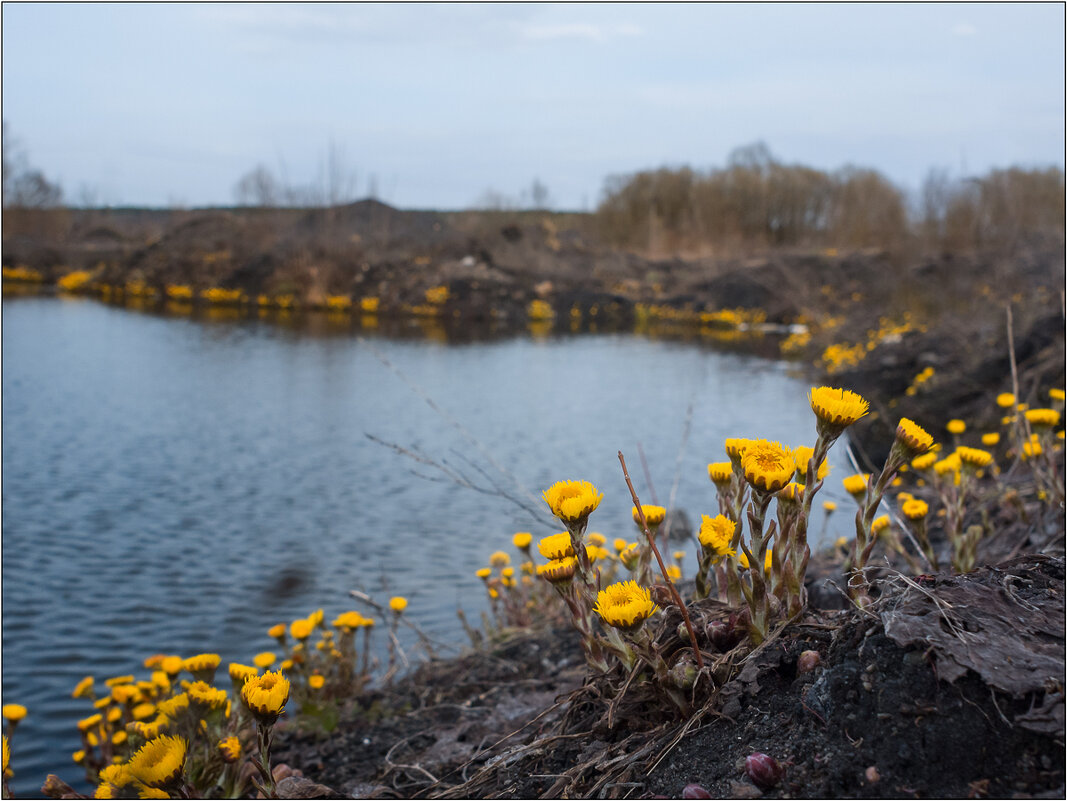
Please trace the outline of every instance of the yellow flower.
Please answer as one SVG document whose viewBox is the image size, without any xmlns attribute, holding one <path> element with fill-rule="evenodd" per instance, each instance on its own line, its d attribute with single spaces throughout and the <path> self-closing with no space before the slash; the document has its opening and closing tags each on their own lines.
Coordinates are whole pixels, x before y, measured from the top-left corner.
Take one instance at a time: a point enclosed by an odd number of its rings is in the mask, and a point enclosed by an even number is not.
<svg viewBox="0 0 1067 801">
<path fill-rule="evenodd" d="M 996 446 L 1000 440 L 1000 435 L 996 432 L 982 434 L 981 440 L 982 444 L 988 447 Z"/>
<path fill-rule="evenodd" d="M 93 703 L 94 708 L 101 709 L 106 707 L 111 704 L 113 699 L 109 695 L 104 697 L 96 700 Z"/>
<path fill-rule="evenodd" d="M 842 479 L 842 484 L 845 490 L 855 498 L 859 498 L 866 494 L 870 474 L 856 474 Z"/>
<path fill-rule="evenodd" d="M 532 534 L 528 532 L 518 532 L 513 535 L 513 545 L 517 548 L 524 551 L 528 550 L 532 542 Z"/>
<path fill-rule="evenodd" d="M 1014 394 L 1010 393 L 1001 393 L 996 398 L 997 405 L 1002 408 L 1009 408 L 1015 405 L 1016 399 Z"/>
<path fill-rule="evenodd" d="M 146 723 L 142 721 L 136 721 L 128 725 L 127 729 L 137 734 L 145 740 L 150 740 L 159 736 L 168 729 L 170 722 L 166 716 L 160 714 L 150 723 Z"/>
<path fill-rule="evenodd" d="M 586 539 L 588 543 L 594 546 L 603 546 L 606 542 L 606 537 L 602 534 L 598 532 L 591 532 L 587 534 Z"/>
<path fill-rule="evenodd" d="M 667 566 L 667 577 L 674 581 L 680 580 L 681 576 L 681 571 L 679 567 L 673 564 Z"/>
<path fill-rule="evenodd" d="M 186 689 L 191 704 L 195 706 L 202 714 L 208 711 L 225 707 L 228 696 L 224 690 L 217 689 L 203 681 L 196 681 L 189 684 Z"/>
<path fill-rule="evenodd" d="M 260 676 L 249 679 L 244 685 L 241 692 L 242 698 L 245 704 L 262 725 L 272 725 L 284 709 L 289 697 L 290 683 L 281 673 L 272 671 Z"/>
<path fill-rule="evenodd" d="M 133 683 L 135 681 L 135 677 L 131 674 L 129 675 L 124 675 L 107 679 L 104 684 L 110 688 Z"/>
<path fill-rule="evenodd" d="M 716 562 L 726 556 L 734 556 L 736 551 L 729 547 L 735 531 L 735 522 L 721 514 L 713 518 L 707 515 L 702 515 L 702 521 L 698 535 L 698 539 L 702 547 L 713 554 Z"/>
<path fill-rule="evenodd" d="M 200 673 L 214 673 L 220 662 L 220 658 L 218 654 L 200 654 L 183 660 L 183 668 L 194 675 Z"/>
<path fill-rule="evenodd" d="M 820 425 L 827 427 L 829 431 L 839 433 L 867 414 L 869 409 L 869 403 L 859 395 L 849 390 L 823 386 L 811 389 L 809 396 L 811 407 L 817 418 Z"/>
<path fill-rule="evenodd" d="M 926 517 L 929 511 L 928 504 L 924 501 L 920 499 L 909 499 L 902 504 L 902 513 L 910 520 L 919 520 Z"/>
<path fill-rule="evenodd" d="M 878 534 L 889 527 L 890 523 L 890 519 L 888 515 L 882 515 L 877 517 L 872 521 L 871 528 L 872 534 Z"/>
<path fill-rule="evenodd" d="M 561 559 L 568 556 L 574 556 L 574 552 L 571 539 L 569 532 L 561 532 L 541 539 L 538 544 L 539 551 L 543 557 L 550 559 Z"/>
<path fill-rule="evenodd" d="M 799 446 L 793 450 L 793 455 L 797 477 L 797 481 L 802 484 L 806 481 L 806 476 L 808 465 L 814 454 L 814 449 L 806 446 Z M 816 480 L 824 480 L 830 471 L 828 462 L 825 458 L 817 470 Z"/>
<path fill-rule="evenodd" d="M 406 598 L 399 596 L 395 596 L 390 599 L 389 604 L 390 607 L 395 613 L 400 614 L 406 609 L 408 602 Z"/>
<path fill-rule="evenodd" d="M 989 452 L 979 449 L 962 446 L 956 449 L 956 454 L 964 465 L 978 469 L 986 467 L 993 462 L 993 456 Z"/>
<path fill-rule="evenodd" d="M 231 680 L 238 686 L 242 684 L 249 678 L 258 675 L 258 668 L 238 663 L 230 663 L 228 670 Z M 274 654 L 270 653 L 271 659 L 267 666 L 274 661 Z"/>
<path fill-rule="evenodd" d="M 613 541 L 613 545 L 617 553 L 621 553 L 624 549 L 625 550 L 628 544 L 625 539 L 621 538 L 615 538 Z"/>
<path fill-rule="evenodd" d="M 310 636 L 314 626 L 310 620 L 306 619 L 299 619 L 293 621 L 290 625 L 289 630 L 294 639 L 298 640 L 303 640 Z"/>
<path fill-rule="evenodd" d="M 901 418 L 898 424 L 895 435 L 896 442 L 905 448 L 910 456 L 918 457 L 930 451 L 933 444 L 933 437 L 921 427 L 909 419 Z"/>
<path fill-rule="evenodd" d="M 598 560 L 611 559 L 612 553 L 602 546 L 592 546 L 587 549 L 587 552 L 591 562 L 594 562 Z"/>
<path fill-rule="evenodd" d="M 733 477 L 732 462 L 723 462 L 709 463 L 707 467 L 709 478 L 717 487 L 722 488 L 728 487 Z"/>
<path fill-rule="evenodd" d="M 77 726 L 81 732 L 85 732 L 97 726 L 103 722 L 103 718 L 101 714 L 97 713 L 78 721 Z"/>
<path fill-rule="evenodd" d="M 632 542 L 619 554 L 619 558 L 627 569 L 632 571 L 636 569 L 640 555 L 640 547 L 637 542 Z"/>
<path fill-rule="evenodd" d="M 537 572 L 539 576 L 554 584 L 564 584 L 570 582 L 574 575 L 576 569 L 577 561 L 574 556 L 567 556 L 560 559 L 554 559 L 543 565 L 537 566 Z"/>
<path fill-rule="evenodd" d="M 267 633 L 271 637 L 277 639 L 284 640 L 286 633 L 286 627 L 284 623 L 278 623 L 270 628 Z"/>
<path fill-rule="evenodd" d="M 94 678 L 91 676 L 86 676 L 80 681 L 79 681 L 72 693 L 72 698 L 90 697 L 92 693 L 94 682 Z"/>
<path fill-rule="evenodd" d="M 142 693 L 135 685 L 124 684 L 112 687 L 111 696 L 118 704 L 124 704 L 140 700 Z"/>
<path fill-rule="evenodd" d="M 831 501 L 826 501 L 823 503 L 823 507 L 826 512 L 830 513 L 836 510 L 837 507 L 835 503 Z"/>
<path fill-rule="evenodd" d="M 650 528 L 658 527 L 664 520 L 666 512 L 665 508 L 661 506 L 642 504 L 641 509 L 645 516 L 645 520 Z M 640 516 L 637 507 L 632 507 L 632 516 L 635 523 L 640 525 Z"/>
<path fill-rule="evenodd" d="M 27 708 L 19 704 L 6 704 L 2 706 L 2 717 L 13 723 L 17 723 L 23 719 L 27 714 Z"/>
<path fill-rule="evenodd" d="M 116 731 L 112 736 L 111 740 L 112 744 L 117 745 L 121 745 L 126 742 L 128 737 L 126 731 Z"/>
<path fill-rule="evenodd" d="M 332 625 L 337 628 L 348 629 L 355 629 L 363 626 L 365 618 L 357 611 L 353 610 L 341 614 L 332 621 Z"/>
<path fill-rule="evenodd" d="M 325 682 L 325 678 L 322 675 L 316 674 L 308 677 L 308 683 L 311 688 L 317 690 L 323 687 Z"/>
<path fill-rule="evenodd" d="M 157 706 L 159 713 L 169 719 L 173 720 L 189 707 L 189 698 L 187 693 L 183 692 L 161 702 Z"/>
<path fill-rule="evenodd" d="M 276 655 L 271 652 L 261 652 L 254 657 L 253 664 L 260 669 L 264 669 L 272 665 L 276 659 Z"/>
<path fill-rule="evenodd" d="M 754 443 L 754 440 L 743 438 L 727 438 L 724 443 L 725 450 L 732 463 L 739 462 L 744 452 L 750 444 Z"/>
<path fill-rule="evenodd" d="M 1038 442 L 1027 442 L 1022 444 L 1022 456 L 1023 460 L 1027 460 L 1035 456 L 1041 455 L 1043 451 L 1041 444 Z"/>
<path fill-rule="evenodd" d="M 490 565 L 494 567 L 501 567 L 510 564 L 510 557 L 506 552 L 500 551 L 496 551 L 490 555 Z"/>
<path fill-rule="evenodd" d="M 142 703 L 133 707 L 131 714 L 135 720 L 142 720 L 149 717 L 155 713 L 156 709 L 155 705 L 151 703 Z"/>
<path fill-rule="evenodd" d="M 803 502 L 804 485 L 796 482 L 790 482 L 783 487 L 776 495 L 780 504 L 798 504 Z"/>
<path fill-rule="evenodd" d="M 476 572 L 476 576 L 486 581 L 490 576 L 493 570 L 489 567 L 485 567 L 477 570 Z"/>
<path fill-rule="evenodd" d="M 1060 420 L 1060 413 L 1054 409 L 1046 408 L 1026 410 L 1025 415 L 1026 419 L 1030 424 L 1036 428 L 1046 428 L 1051 429 L 1058 425 Z"/>
<path fill-rule="evenodd" d="M 964 433 L 966 429 L 966 425 L 964 421 L 959 419 L 951 419 L 946 426 L 949 433 L 956 435 Z"/>
<path fill-rule="evenodd" d="M 73 761 L 77 764 L 81 764 L 84 760 L 86 755 L 84 750 L 79 749 L 72 754 Z M 6 736 L 5 738 L 5 751 L 6 749 Z M 5 760 L 5 771 L 6 769 L 6 758 Z"/>
<path fill-rule="evenodd" d="M 766 573 L 770 571 L 772 566 L 772 552 L 769 548 L 765 554 L 764 563 L 764 572 Z M 741 568 L 748 569 L 749 565 L 748 559 L 743 550 L 737 554 L 738 563 Z"/>
<path fill-rule="evenodd" d="M 187 745 L 186 741 L 176 736 L 163 735 L 148 742 L 131 757 L 127 765 L 130 774 L 137 780 L 150 787 L 164 787 L 177 781 L 181 776 L 184 769 Z"/>
<path fill-rule="evenodd" d="M 293 660 L 287 659 L 280 662 L 280 667 L 282 671 L 290 671 L 293 667 Z"/>
<path fill-rule="evenodd" d="M 934 463 L 938 461 L 937 452 L 931 451 L 915 458 L 911 462 L 912 469 L 919 471 L 923 471 L 928 469 L 934 465 Z"/>
<path fill-rule="evenodd" d="M 113 723 L 119 720 L 122 716 L 122 709 L 118 707 L 111 707 L 106 714 L 106 718 L 109 723 Z"/>
<path fill-rule="evenodd" d="M 171 797 L 169 793 L 163 790 L 145 785 L 141 785 L 138 789 L 138 798 L 143 799 L 168 799 Z"/>
<path fill-rule="evenodd" d="M 237 736 L 231 736 L 219 741 L 217 746 L 224 763 L 231 764 L 239 760 L 242 752 L 240 741 Z"/>
<path fill-rule="evenodd" d="M 792 479 L 795 469 L 792 452 L 777 443 L 761 439 L 756 441 L 744 450 L 741 463 L 747 481 L 757 490 L 767 493 L 776 492 Z"/>
<path fill-rule="evenodd" d="M 937 475 L 944 475 L 950 473 L 958 472 L 961 468 L 961 458 L 958 453 L 954 453 L 936 462 L 933 467 Z"/>
<path fill-rule="evenodd" d="M 173 655 L 166 656 L 160 661 L 159 665 L 160 669 L 171 677 L 175 676 L 182 670 L 183 661 L 180 656 Z"/>
<path fill-rule="evenodd" d="M 569 481 L 559 481 L 543 492 L 543 497 L 555 516 L 566 523 L 574 524 L 584 521 L 599 505 L 603 497 L 589 481 Z"/>
<path fill-rule="evenodd" d="M 593 609 L 606 624 L 622 630 L 635 630 L 649 617 L 659 609 L 652 603 L 649 590 L 641 587 L 631 580 L 610 585 L 599 592 Z"/>
</svg>

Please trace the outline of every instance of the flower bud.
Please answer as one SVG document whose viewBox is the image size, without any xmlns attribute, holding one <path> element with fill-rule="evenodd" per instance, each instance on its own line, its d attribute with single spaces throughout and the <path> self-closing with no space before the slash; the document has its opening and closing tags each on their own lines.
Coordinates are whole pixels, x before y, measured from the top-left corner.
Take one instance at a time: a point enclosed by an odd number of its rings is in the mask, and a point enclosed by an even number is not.
<svg viewBox="0 0 1067 801">
<path fill-rule="evenodd" d="M 680 689 L 685 690 L 692 688 L 698 675 L 698 671 L 694 664 L 684 661 L 679 661 L 668 673 L 673 684 Z"/>
<path fill-rule="evenodd" d="M 48 774 L 44 783 L 41 788 L 41 792 L 49 797 L 59 799 L 65 797 L 70 797 L 74 792 L 73 788 L 61 780 L 54 774 Z"/>
<path fill-rule="evenodd" d="M 686 625 L 684 621 L 678 625 L 677 632 L 678 637 L 685 643 L 689 644 L 690 640 L 688 627 Z"/>
<path fill-rule="evenodd" d="M 797 674 L 805 674 L 810 672 L 820 665 L 821 659 L 818 651 L 812 650 L 806 650 L 799 655 L 797 662 Z"/>
<path fill-rule="evenodd" d="M 691 783 L 686 785 L 683 789 L 681 798 L 685 799 L 711 799 L 712 795 L 704 788 L 700 784 Z"/>
<path fill-rule="evenodd" d="M 766 754 L 757 752 L 748 756 L 745 761 L 745 770 L 750 779 L 759 787 L 765 790 L 774 787 L 781 781 L 783 770 L 777 761 L 772 757 Z"/>
<path fill-rule="evenodd" d="M 744 632 L 732 621 L 712 621 L 706 627 L 706 634 L 713 647 L 722 652 L 730 651 L 740 641 Z"/>
</svg>

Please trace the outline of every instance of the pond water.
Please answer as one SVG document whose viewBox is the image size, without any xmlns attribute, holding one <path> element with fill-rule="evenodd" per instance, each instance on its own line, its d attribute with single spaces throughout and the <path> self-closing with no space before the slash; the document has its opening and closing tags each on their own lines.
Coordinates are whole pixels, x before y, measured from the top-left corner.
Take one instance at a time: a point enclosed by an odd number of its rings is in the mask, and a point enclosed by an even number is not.
<svg viewBox="0 0 1067 801">
<path fill-rule="evenodd" d="M 814 444 L 814 421 L 806 400 L 808 385 L 791 376 L 786 363 L 624 334 L 509 339 L 463 345 L 326 335 L 254 321 L 207 322 L 134 313 L 87 300 L 38 298 L 3 301 L 3 663 L 3 700 L 30 708 L 14 739 L 12 791 L 32 795 L 50 771 L 73 783 L 81 774 L 69 755 L 80 746 L 75 721 L 91 713 L 87 701 L 70 699 L 71 688 L 87 673 L 102 678 L 132 672 L 144 679 L 141 662 L 147 654 L 219 652 L 225 662 L 244 661 L 273 645 L 266 628 L 324 607 L 328 619 L 357 605 L 347 592 L 358 587 L 385 601 L 393 592 L 410 598 L 408 613 L 432 638 L 458 648 L 464 639 L 455 611 L 461 605 L 473 622 L 485 607 L 483 586 L 473 573 L 519 529 L 541 536 L 560 530 L 540 501 L 540 491 L 561 478 L 588 478 L 605 494 L 589 529 L 632 539 L 631 503 L 615 453 L 622 449 L 643 502 L 653 502 L 637 450 L 641 443 L 659 503 L 667 501 L 677 471 L 676 505 L 696 523 L 716 506 L 705 464 L 723 459 L 726 436 L 761 436 L 792 444 Z M 424 455 L 491 491 L 470 490 L 371 437 Z M 850 473 L 841 442 L 830 455 L 836 478 Z M 833 476 L 822 498 L 848 501 Z M 688 571 L 694 566 L 693 543 L 685 543 Z M 810 530 L 823 529 L 820 508 Z"/>
</svg>

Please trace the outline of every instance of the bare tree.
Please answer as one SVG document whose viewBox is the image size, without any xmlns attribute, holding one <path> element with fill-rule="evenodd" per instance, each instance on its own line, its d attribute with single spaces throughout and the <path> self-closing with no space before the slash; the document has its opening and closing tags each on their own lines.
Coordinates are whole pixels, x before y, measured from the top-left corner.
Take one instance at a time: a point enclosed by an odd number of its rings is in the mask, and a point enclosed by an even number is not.
<svg viewBox="0 0 1067 801">
<path fill-rule="evenodd" d="M 250 206 L 273 207 L 277 205 L 281 194 L 279 183 L 274 176 L 266 166 L 259 164 L 240 179 L 234 187 L 234 195 L 238 205 Z"/>
<path fill-rule="evenodd" d="M 41 170 L 31 167 L 21 142 L 11 131 L 6 121 L 3 121 L 3 156 L 2 160 L 3 202 L 4 207 L 29 208 L 53 208 L 62 204 L 62 189 L 59 184 L 49 181 Z"/>
</svg>

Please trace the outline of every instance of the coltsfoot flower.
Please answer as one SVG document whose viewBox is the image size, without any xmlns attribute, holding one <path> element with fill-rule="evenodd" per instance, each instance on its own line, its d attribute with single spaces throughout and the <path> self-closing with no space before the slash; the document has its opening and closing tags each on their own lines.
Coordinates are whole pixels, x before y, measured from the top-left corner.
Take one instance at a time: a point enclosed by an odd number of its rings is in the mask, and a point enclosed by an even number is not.
<svg viewBox="0 0 1067 801">
<path fill-rule="evenodd" d="M 1000 440 L 1000 434 L 997 432 L 991 432 L 982 435 L 981 440 L 982 444 L 988 447 L 996 446 Z"/>
<path fill-rule="evenodd" d="M 532 534 L 528 532 L 518 532 L 513 535 L 513 543 L 515 547 L 523 551 L 525 551 L 529 549 L 532 542 Z"/>
<path fill-rule="evenodd" d="M 778 443 L 765 440 L 757 440 L 747 447 L 742 455 L 741 464 L 746 480 L 756 489 L 766 493 L 777 492 L 792 479 L 795 469 L 795 464 L 792 452 Z"/>
<path fill-rule="evenodd" d="M 79 681 L 72 693 L 72 698 L 76 698 L 89 697 L 92 693 L 94 682 L 93 676 L 86 676 L 80 681 Z"/>
<path fill-rule="evenodd" d="M 81 732 L 86 732 L 94 728 L 103 722 L 103 716 L 99 712 L 77 722 L 77 726 Z"/>
<path fill-rule="evenodd" d="M 953 435 L 958 435 L 963 434 L 966 430 L 966 424 L 963 420 L 957 419 L 951 419 L 946 426 L 946 430 Z"/>
<path fill-rule="evenodd" d="M 286 627 L 284 623 L 278 623 L 270 628 L 267 633 L 270 637 L 284 641 L 286 633 Z"/>
<path fill-rule="evenodd" d="M 955 453 L 958 457 L 962 464 L 975 469 L 980 469 L 986 467 L 993 462 L 993 455 L 987 451 L 980 449 L 963 446 L 957 448 Z"/>
<path fill-rule="evenodd" d="M 484 567 L 486 568 L 481 568 L 476 571 L 476 576 L 484 581 L 490 577 L 492 573 L 492 569 L 489 567 Z"/>
<path fill-rule="evenodd" d="M 203 681 L 196 681 L 189 684 L 186 689 L 192 707 L 193 705 L 199 713 L 203 714 L 210 711 L 225 708 L 227 701 L 227 695 L 225 690 L 217 689 Z"/>
<path fill-rule="evenodd" d="M 309 637 L 313 629 L 313 625 L 309 619 L 299 619 L 293 621 L 290 625 L 289 630 L 294 639 L 300 641 Z"/>
<path fill-rule="evenodd" d="M 780 504 L 799 504 L 803 502 L 804 489 L 804 485 L 795 481 L 787 484 L 776 494 Z"/>
<path fill-rule="evenodd" d="M 208 672 L 212 673 L 216 670 L 220 663 L 220 656 L 217 654 L 200 654 L 183 660 L 183 668 L 187 671 L 194 674 Z"/>
<path fill-rule="evenodd" d="M 392 611 L 398 614 L 402 613 L 406 609 L 408 602 L 406 598 L 401 596 L 395 596 L 390 598 L 389 605 Z"/>
<path fill-rule="evenodd" d="M 729 487 L 733 476 L 732 463 L 728 461 L 724 462 L 709 463 L 707 467 L 709 478 L 719 489 L 725 489 Z"/>
<path fill-rule="evenodd" d="M 727 438 L 724 443 L 725 450 L 732 463 L 740 463 L 741 458 L 748 446 L 755 441 L 747 438 Z"/>
<path fill-rule="evenodd" d="M 1054 409 L 1045 408 L 1027 410 L 1025 413 L 1026 420 L 1034 427 L 1040 429 L 1050 429 L 1055 427 L 1059 424 L 1060 418 L 1060 413 Z"/>
<path fill-rule="evenodd" d="M 555 483 L 547 490 L 543 491 L 543 497 L 555 516 L 566 523 L 571 524 L 581 523 L 596 509 L 603 498 L 603 494 L 598 492 L 592 483 L 585 481 L 566 480 Z"/>
<path fill-rule="evenodd" d="M 606 542 L 606 537 L 602 534 L 598 532 L 591 532 L 587 534 L 586 539 L 588 543 L 594 546 L 604 546 Z"/>
<path fill-rule="evenodd" d="M 558 559 L 554 559 L 545 564 L 537 566 L 537 574 L 553 584 L 564 584 L 568 583 L 572 580 L 576 570 L 577 562 L 576 558 L 572 555 Z"/>
<path fill-rule="evenodd" d="M 889 527 L 891 521 L 888 515 L 882 515 L 877 517 L 872 521 L 871 528 L 872 534 L 878 535 Z"/>
<path fill-rule="evenodd" d="M 842 484 L 846 492 L 857 499 L 861 499 L 866 494 L 870 474 L 856 474 L 842 479 Z"/>
<path fill-rule="evenodd" d="M 617 553 L 620 553 L 625 550 L 628 544 L 626 540 L 622 538 L 615 538 L 613 541 L 613 545 Z"/>
<path fill-rule="evenodd" d="M 272 725 L 281 714 L 288 700 L 290 691 L 290 683 L 281 672 L 270 671 L 261 676 L 254 677 L 245 682 L 241 692 L 242 698 L 246 706 L 262 725 Z"/>
<path fill-rule="evenodd" d="M 224 763 L 231 764 L 239 760 L 242 752 L 240 741 L 236 736 L 230 736 L 218 742 L 218 749 Z"/>
<path fill-rule="evenodd" d="M 13 723 L 17 723 L 27 716 L 27 708 L 20 704 L 6 704 L 2 706 L 2 714 L 3 718 Z"/>
<path fill-rule="evenodd" d="M 325 677 L 319 674 L 314 674 L 308 678 L 308 683 L 311 688 L 317 690 L 321 689 L 325 683 Z"/>
<path fill-rule="evenodd" d="M 162 658 L 159 663 L 159 668 L 173 679 L 181 670 L 184 661 L 180 656 L 174 655 L 169 655 Z"/>
<path fill-rule="evenodd" d="M 1011 393 L 1002 393 L 997 396 L 996 401 L 997 405 L 1002 408 L 1010 408 L 1014 406 L 1016 401 L 1015 395 Z"/>
<path fill-rule="evenodd" d="M 929 511 L 928 504 L 924 501 L 920 499 L 908 499 L 902 505 L 902 513 L 910 520 L 920 520 L 926 517 Z"/>
<path fill-rule="evenodd" d="M 933 468 L 937 475 L 942 476 L 951 473 L 958 473 L 962 466 L 962 459 L 958 452 L 954 452 L 946 457 L 934 463 Z"/>
<path fill-rule="evenodd" d="M 132 756 L 126 766 L 130 774 L 137 780 L 150 787 L 161 788 L 176 782 L 182 775 L 186 758 L 187 744 L 185 740 L 177 736 L 163 735 L 148 742 Z"/>
<path fill-rule="evenodd" d="M 253 663 L 257 669 L 264 669 L 271 666 L 276 660 L 276 655 L 271 652 L 262 652 L 254 656 Z"/>
<path fill-rule="evenodd" d="M 938 460 L 937 452 L 930 451 L 913 459 L 910 464 L 912 469 L 918 471 L 924 471 L 932 467 Z"/>
<path fill-rule="evenodd" d="M 491 554 L 489 559 L 491 567 L 501 567 L 510 564 L 510 557 L 505 551 L 496 551 Z"/>
<path fill-rule="evenodd" d="M 610 585 L 598 593 L 593 609 L 607 625 L 623 630 L 632 631 L 640 627 L 646 619 L 659 609 L 651 600 L 650 591 L 631 580 Z"/>
<path fill-rule="evenodd" d="M 561 532 L 541 539 L 538 544 L 539 551 L 543 557 L 554 560 L 563 558 L 569 556 L 574 556 L 574 552 L 571 538 L 569 532 Z"/>
<path fill-rule="evenodd" d="M 837 509 L 836 503 L 832 501 L 823 501 L 823 508 L 827 513 L 831 513 Z"/>
<path fill-rule="evenodd" d="M 898 424 L 895 435 L 896 442 L 902 446 L 913 459 L 929 452 L 934 443 L 932 436 L 921 427 L 907 418 L 901 418 Z"/>
<path fill-rule="evenodd" d="M 764 562 L 764 572 L 769 573 L 771 569 L 773 561 L 772 551 L 768 549 L 765 555 Z M 738 552 L 737 559 L 739 566 L 744 569 L 749 569 L 749 562 L 747 557 L 743 550 Z"/>
<path fill-rule="evenodd" d="M 814 454 L 814 449 L 806 446 L 799 446 L 793 450 L 793 455 L 797 477 L 795 480 L 801 484 L 805 483 L 808 465 Z M 822 480 L 826 478 L 830 471 L 828 460 L 824 459 L 817 469 L 816 480 Z"/>
<path fill-rule="evenodd" d="M 642 504 L 641 509 L 645 516 L 645 520 L 650 528 L 655 528 L 662 524 L 666 514 L 666 509 L 662 506 Z M 640 525 L 640 516 L 635 505 L 632 509 L 632 516 L 635 524 Z"/>
<path fill-rule="evenodd" d="M 626 569 L 632 571 L 636 570 L 639 565 L 640 557 L 640 547 L 637 542 L 633 542 L 620 552 L 619 557 Z"/>
<path fill-rule="evenodd" d="M 869 403 L 857 393 L 843 389 L 823 386 L 811 389 L 809 396 L 810 405 L 817 418 L 819 432 L 837 436 L 846 428 L 867 414 L 869 409 Z"/>
<path fill-rule="evenodd" d="M 726 557 L 735 555 L 735 550 L 729 547 L 735 531 L 735 523 L 727 517 L 721 514 L 714 517 L 702 514 L 702 521 L 698 535 L 698 539 L 702 547 L 712 554 L 712 558 L 715 563 Z"/>
</svg>

